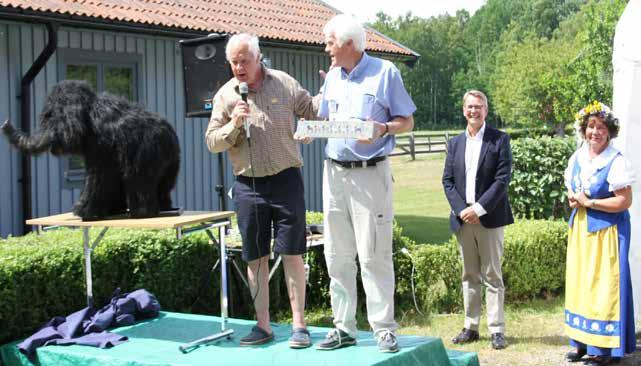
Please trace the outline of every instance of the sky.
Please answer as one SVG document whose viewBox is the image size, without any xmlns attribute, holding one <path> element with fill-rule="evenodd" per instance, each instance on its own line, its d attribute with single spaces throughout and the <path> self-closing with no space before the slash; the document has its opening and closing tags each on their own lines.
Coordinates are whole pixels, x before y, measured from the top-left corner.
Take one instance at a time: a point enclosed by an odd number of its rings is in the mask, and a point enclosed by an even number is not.
<svg viewBox="0 0 641 366">
<path fill-rule="evenodd" d="M 329 5 L 339 10 L 344 13 L 353 15 L 362 22 L 373 22 L 376 18 L 376 13 L 382 11 L 394 18 L 398 16 L 404 15 L 409 11 L 416 16 L 427 18 L 447 13 L 454 16 L 458 9 L 465 9 L 472 14 L 485 3 L 485 0 L 321 0 Z"/>
</svg>

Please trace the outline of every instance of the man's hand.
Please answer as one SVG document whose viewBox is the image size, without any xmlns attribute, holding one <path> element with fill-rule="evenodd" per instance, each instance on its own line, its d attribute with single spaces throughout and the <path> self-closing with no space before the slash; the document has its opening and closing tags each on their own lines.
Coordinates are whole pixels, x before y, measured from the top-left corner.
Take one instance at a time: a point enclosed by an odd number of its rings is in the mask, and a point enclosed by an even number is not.
<svg viewBox="0 0 641 366">
<path fill-rule="evenodd" d="M 321 78 L 321 80 L 325 80 L 327 73 L 330 70 L 334 67 L 335 67 L 335 64 L 332 62 L 329 67 L 328 71 L 323 70 L 321 69 L 318 71 Z"/>
<path fill-rule="evenodd" d="M 293 139 L 304 144 L 310 144 L 313 140 L 313 138 L 311 137 L 302 135 L 297 132 L 299 131 L 296 131 L 293 136 Z M 299 118 L 299 122 L 306 120 L 303 118 Z"/>
<path fill-rule="evenodd" d="M 231 118 L 231 122 L 234 124 L 235 128 L 239 128 L 242 126 L 245 119 L 249 114 L 249 108 L 248 104 L 241 100 L 239 100 L 234 107 L 232 111 Z"/>
<path fill-rule="evenodd" d="M 369 121 L 374 124 L 374 134 L 372 138 L 359 138 L 356 140 L 360 143 L 366 144 L 370 144 L 372 143 L 381 137 L 388 129 L 387 125 L 384 123 L 373 121 Z"/>
<path fill-rule="evenodd" d="M 460 216 L 462 220 L 466 223 L 473 224 L 480 224 L 480 220 L 478 216 L 474 210 L 472 206 L 471 206 L 461 211 Z"/>
<path fill-rule="evenodd" d="M 313 143 L 313 138 L 308 136 L 302 136 L 297 133 L 299 132 L 295 132 L 293 136 L 293 139 L 304 144 L 310 144 L 312 141 Z"/>
</svg>

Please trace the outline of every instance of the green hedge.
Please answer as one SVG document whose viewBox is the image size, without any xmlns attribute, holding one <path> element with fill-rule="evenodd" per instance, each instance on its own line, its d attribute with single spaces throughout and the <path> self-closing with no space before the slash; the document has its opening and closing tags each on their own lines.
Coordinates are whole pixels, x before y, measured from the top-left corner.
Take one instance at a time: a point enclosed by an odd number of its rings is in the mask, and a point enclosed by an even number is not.
<svg viewBox="0 0 641 366">
<path fill-rule="evenodd" d="M 539 138 L 522 138 L 511 143 L 513 158 L 512 178 L 509 187 L 510 202 L 515 215 L 520 217 L 537 219 L 560 218 L 567 216 L 567 194 L 564 182 L 564 172 L 568 161 L 575 148 L 574 138 L 559 138 L 541 137 Z"/>
<path fill-rule="evenodd" d="M 510 136 L 511 141 L 517 140 L 523 138 L 539 138 L 544 136 L 551 137 L 555 137 L 557 132 L 553 129 L 546 126 L 531 128 L 507 128 L 503 130 Z M 564 132 L 567 136 L 574 135 L 575 131 L 573 125 L 569 124 L 564 130 Z"/>
<path fill-rule="evenodd" d="M 172 231 L 148 231 L 111 229 L 92 255 L 92 266 L 95 303 L 104 305 L 117 286 L 128 292 L 138 288 L 146 288 L 157 296 L 165 310 L 211 312 L 219 309 L 213 300 L 217 289 L 215 282 L 210 280 L 209 272 L 217 256 L 213 246 L 209 245 L 206 235 L 197 234 L 178 241 Z M 34 234 L 0 241 L 0 344 L 31 333 L 55 315 L 66 315 L 86 306 L 83 265 L 82 234 L 80 230 L 59 229 L 39 236 Z M 91 230 L 92 237 L 97 236 L 99 230 Z"/>
<path fill-rule="evenodd" d="M 94 252 L 93 263 L 95 304 L 104 304 L 116 287 L 129 291 L 139 288 L 146 288 L 157 296 L 164 310 L 213 314 L 219 314 L 218 273 L 211 268 L 218 257 L 215 246 L 211 245 L 206 234 L 196 234 L 177 240 L 172 231 L 152 231 L 111 229 Z M 28 335 L 54 316 L 68 314 L 85 306 L 82 248 L 82 232 L 78 230 L 59 229 L 39 236 L 34 234 L 0 241 L 0 344 Z M 508 300 L 531 298 L 543 292 L 559 292 L 563 287 L 567 225 L 558 221 L 535 221 L 520 221 L 506 230 L 504 268 Z M 403 236 L 400 228 L 394 227 L 394 257 L 397 281 L 396 306 L 401 311 L 411 311 L 414 307 L 410 282 L 411 260 L 399 252 L 402 247 L 409 248 L 416 265 L 417 302 L 424 312 L 458 311 L 462 301 L 460 277 L 461 267 L 457 244 L 454 240 L 442 245 L 417 244 Z M 330 303 L 328 291 L 329 281 L 322 251 L 315 250 L 308 253 L 311 269 L 307 298 L 307 308 L 328 308 Z M 235 275 L 230 275 L 233 306 L 232 316 L 240 318 L 253 318 L 253 313 L 247 292 Z M 270 304 L 275 313 L 290 308 L 282 275 L 279 270 L 270 285 Z M 359 304 L 364 307 L 364 296 L 360 288 Z M 98 230 L 92 230 L 92 237 L 97 236 Z"/>
<path fill-rule="evenodd" d="M 562 221 L 536 220 L 521 220 L 507 227 L 505 232 L 503 265 L 504 281 L 506 288 L 506 301 L 521 301 L 543 295 L 560 293 L 563 289 L 565 277 L 565 256 L 567 236 L 567 224 Z M 419 244 L 401 236 L 397 245 L 397 253 L 395 257 L 397 268 L 397 303 L 400 308 L 411 311 L 413 304 L 410 281 L 411 269 L 411 261 L 398 252 L 402 246 L 407 247 L 412 254 L 416 268 L 415 284 L 419 306 L 424 313 L 435 312 L 449 312 L 460 311 L 462 304 L 461 274 L 462 266 L 458 245 L 455 238 L 441 245 Z"/>
</svg>

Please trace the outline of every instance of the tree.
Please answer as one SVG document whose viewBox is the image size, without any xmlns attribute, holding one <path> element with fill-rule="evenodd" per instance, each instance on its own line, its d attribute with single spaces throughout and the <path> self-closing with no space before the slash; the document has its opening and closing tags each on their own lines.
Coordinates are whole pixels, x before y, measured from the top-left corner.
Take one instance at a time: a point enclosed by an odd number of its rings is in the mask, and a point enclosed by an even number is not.
<svg viewBox="0 0 641 366">
<path fill-rule="evenodd" d="M 576 47 L 573 40 L 538 38 L 533 34 L 520 42 L 506 42 L 505 48 L 497 57 L 497 68 L 492 82 L 491 93 L 494 98 L 494 105 L 498 114 L 506 121 L 515 126 L 526 127 L 546 126 L 554 129 L 559 134 L 563 134 L 568 115 L 572 115 L 575 95 L 575 90 L 572 80 L 572 70 L 568 66 L 576 54 Z"/>
</svg>

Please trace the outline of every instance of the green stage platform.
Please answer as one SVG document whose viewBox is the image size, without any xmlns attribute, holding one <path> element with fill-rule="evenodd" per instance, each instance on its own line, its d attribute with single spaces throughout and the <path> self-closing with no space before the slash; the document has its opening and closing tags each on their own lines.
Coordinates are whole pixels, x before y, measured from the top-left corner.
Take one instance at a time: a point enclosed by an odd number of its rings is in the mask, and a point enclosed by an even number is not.
<svg viewBox="0 0 641 366">
<path fill-rule="evenodd" d="M 180 366 L 229 365 L 237 366 L 272 365 L 285 366 L 289 365 L 304 366 L 329 365 L 333 366 L 390 365 L 479 366 L 477 354 L 446 350 L 440 338 L 399 335 L 400 352 L 394 354 L 379 353 L 371 332 L 360 332 L 357 346 L 331 351 L 319 351 L 313 348 L 298 350 L 289 349 L 287 341 L 290 335 L 290 325 L 273 325 L 276 341 L 257 347 L 239 347 L 239 339 L 249 332 L 255 322 L 230 318 L 227 325 L 235 331 L 231 339 L 223 339 L 209 345 L 201 346 L 186 354 L 180 353 L 178 346 L 220 331 L 219 317 L 177 313 L 163 312 L 158 318 L 127 327 L 112 330 L 128 337 L 129 341 L 107 350 L 84 346 L 51 346 L 38 348 L 38 363 L 42 366 L 71 366 L 94 365 L 123 366 L 150 366 L 171 365 Z M 4 366 L 33 365 L 17 349 L 17 341 L 0 347 L 0 356 Z M 316 342 L 324 338 L 328 328 L 310 327 L 312 342 Z"/>
</svg>

